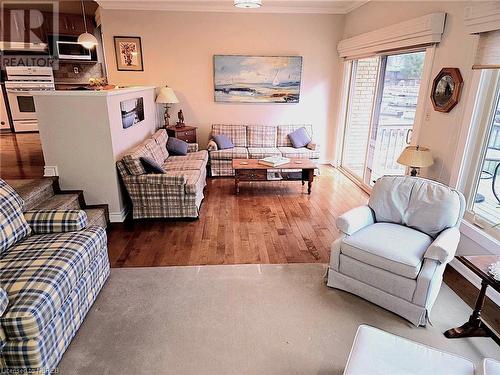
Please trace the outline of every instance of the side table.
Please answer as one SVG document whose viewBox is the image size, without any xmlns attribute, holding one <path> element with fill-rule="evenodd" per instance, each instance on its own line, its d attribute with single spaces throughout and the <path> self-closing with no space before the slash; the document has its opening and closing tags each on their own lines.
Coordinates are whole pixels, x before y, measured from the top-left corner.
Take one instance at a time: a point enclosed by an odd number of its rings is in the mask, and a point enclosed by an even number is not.
<svg viewBox="0 0 500 375">
<path fill-rule="evenodd" d="M 500 256 L 491 255 L 477 256 L 458 256 L 457 259 L 478 276 L 481 278 L 481 288 L 475 303 L 475 307 L 467 322 L 460 327 L 452 328 L 443 333 L 449 339 L 455 338 L 476 337 L 491 337 L 496 343 L 500 345 L 500 339 L 481 319 L 481 312 L 487 292 L 488 285 L 500 293 L 500 281 L 495 280 L 492 275 L 488 273 L 488 266 L 493 263 L 500 261 Z"/>
<path fill-rule="evenodd" d="M 196 143 L 197 141 L 197 127 L 185 125 L 181 126 L 183 127 L 170 126 L 166 127 L 166 129 L 168 136 L 182 140 L 188 143 Z"/>
</svg>

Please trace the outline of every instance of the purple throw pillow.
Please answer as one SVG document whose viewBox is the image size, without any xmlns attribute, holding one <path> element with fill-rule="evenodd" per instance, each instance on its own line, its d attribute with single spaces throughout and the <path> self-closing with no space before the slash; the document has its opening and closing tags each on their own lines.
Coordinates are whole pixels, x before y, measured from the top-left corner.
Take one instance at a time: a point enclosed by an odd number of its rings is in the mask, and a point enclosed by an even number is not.
<svg viewBox="0 0 500 375">
<path fill-rule="evenodd" d="M 166 147 L 169 153 L 175 155 L 183 155 L 181 156 L 187 155 L 188 151 L 188 144 L 184 141 L 177 139 L 178 138 L 169 137 L 167 143 Z"/>
<path fill-rule="evenodd" d="M 147 157 L 140 157 L 141 164 L 142 164 L 147 174 L 151 173 L 156 174 L 164 174 L 166 173 L 162 166 L 159 165 L 156 161 L 151 158 Z"/>
<path fill-rule="evenodd" d="M 234 145 L 230 138 L 225 135 L 221 134 L 222 135 L 218 135 L 214 136 L 214 140 L 220 150 L 225 149 L 233 148 L 235 146 Z"/>
<path fill-rule="evenodd" d="M 288 134 L 288 136 L 294 148 L 301 148 L 307 146 L 311 141 L 311 139 L 309 135 L 304 127 L 301 127 L 293 132 Z"/>
</svg>

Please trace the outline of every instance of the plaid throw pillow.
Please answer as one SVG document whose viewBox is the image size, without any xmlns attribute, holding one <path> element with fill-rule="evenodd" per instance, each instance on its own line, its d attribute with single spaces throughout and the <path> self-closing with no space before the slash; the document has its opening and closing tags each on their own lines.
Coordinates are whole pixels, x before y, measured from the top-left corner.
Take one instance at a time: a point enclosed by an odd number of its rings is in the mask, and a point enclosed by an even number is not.
<svg viewBox="0 0 500 375">
<path fill-rule="evenodd" d="M 23 215 L 22 210 L 25 203 L 15 190 L 7 184 L 4 180 L 0 179 L 0 254 L 17 242 L 21 240 L 30 234 L 30 228 Z"/>
<path fill-rule="evenodd" d="M 24 216 L 34 233 L 39 234 L 54 233 L 76 231 L 84 229 L 87 224 L 87 215 L 85 211 L 81 210 L 35 210 L 25 212 Z"/>
</svg>

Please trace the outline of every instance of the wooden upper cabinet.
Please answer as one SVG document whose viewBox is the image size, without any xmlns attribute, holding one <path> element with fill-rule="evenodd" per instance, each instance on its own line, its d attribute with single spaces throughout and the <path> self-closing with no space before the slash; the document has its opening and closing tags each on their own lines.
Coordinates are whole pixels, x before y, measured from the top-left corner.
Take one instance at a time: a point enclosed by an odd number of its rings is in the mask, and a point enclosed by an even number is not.
<svg viewBox="0 0 500 375">
<path fill-rule="evenodd" d="M 66 35 L 77 36 L 85 32 L 85 26 L 84 21 L 82 15 L 68 14 L 59 14 L 59 35 Z M 87 18 L 87 30 L 89 33 L 93 33 L 94 27 L 91 16 Z"/>
<path fill-rule="evenodd" d="M 2 31 L 1 40 L 7 42 L 23 42 L 27 43 L 32 42 L 47 42 L 47 37 L 45 21 L 46 19 L 42 13 L 34 11 L 14 10 L 4 9 L 2 13 Z"/>
</svg>

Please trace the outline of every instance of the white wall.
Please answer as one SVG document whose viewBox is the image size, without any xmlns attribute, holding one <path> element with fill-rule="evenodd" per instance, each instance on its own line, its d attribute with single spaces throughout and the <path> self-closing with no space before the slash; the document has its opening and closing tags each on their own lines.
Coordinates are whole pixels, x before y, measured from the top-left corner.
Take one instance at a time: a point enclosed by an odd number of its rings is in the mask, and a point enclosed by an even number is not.
<svg viewBox="0 0 500 375">
<path fill-rule="evenodd" d="M 198 126 L 198 140 L 201 147 L 205 147 L 212 123 L 255 124 L 311 123 L 314 127 L 315 137 L 321 145 L 322 159 L 330 159 L 333 151 L 333 132 L 336 113 L 334 105 L 336 101 L 339 62 L 335 46 L 342 36 L 344 17 L 340 15 L 296 14 L 255 14 L 149 11 L 128 11 L 103 9 L 101 13 L 103 37 L 106 52 L 109 81 L 114 84 L 150 84 L 159 86 L 167 84 L 173 88 L 180 101 L 179 105 L 174 105 L 171 111 L 175 119 L 178 110 L 182 108 L 188 124 Z M 303 68 L 300 104 L 231 104 L 214 102 L 213 79 L 213 58 L 215 54 L 270 55 L 303 55 Z M 131 72 L 117 71 L 113 37 L 119 35 L 140 36 L 142 40 L 144 72 Z"/>
<path fill-rule="evenodd" d="M 83 190 L 87 204 L 109 204 L 110 221 L 123 221 L 126 209 L 115 163 L 125 152 L 151 135 L 156 130 L 156 112 L 154 88 L 144 88 L 131 90 L 103 92 L 54 91 L 34 94 L 39 126 L 40 134 L 46 169 L 57 172 L 61 188 Z M 120 102 L 135 97 L 144 97 L 145 120 L 127 129 L 123 129 L 121 121 Z"/>
</svg>

